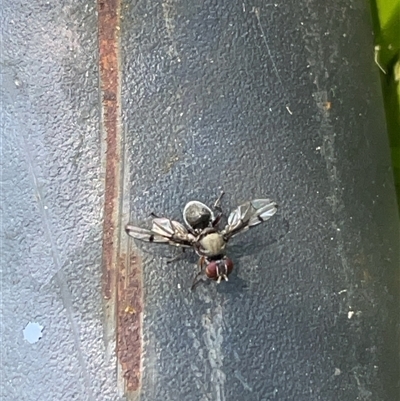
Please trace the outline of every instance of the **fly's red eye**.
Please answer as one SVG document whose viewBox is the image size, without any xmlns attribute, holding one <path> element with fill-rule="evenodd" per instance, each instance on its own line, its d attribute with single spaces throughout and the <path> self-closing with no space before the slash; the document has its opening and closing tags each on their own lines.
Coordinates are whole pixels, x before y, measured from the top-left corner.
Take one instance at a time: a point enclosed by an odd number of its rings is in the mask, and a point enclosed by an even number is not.
<svg viewBox="0 0 400 401">
<path fill-rule="evenodd" d="M 217 262 L 213 261 L 209 263 L 206 268 L 206 274 L 208 278 L 215 280 L 217 280 L 218 276 L 217 269 Z"/>
<path fill-rule="evenodd" d="M 225 260 L 225 264 L 227 271 L 228 276 L 232 271 L 233 269 L 233 263 L 231 259 L 227 258 Z"/>
</svg>

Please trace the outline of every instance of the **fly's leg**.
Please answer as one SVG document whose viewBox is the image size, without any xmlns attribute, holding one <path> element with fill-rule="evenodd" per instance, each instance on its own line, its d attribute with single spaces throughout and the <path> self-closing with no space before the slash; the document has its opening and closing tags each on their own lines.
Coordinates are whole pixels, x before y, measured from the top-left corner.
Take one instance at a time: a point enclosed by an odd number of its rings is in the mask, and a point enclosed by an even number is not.
<svg viewBox="0 0 400 401">
<path fill-rule="evenodd" d="M 204 274 L 203 270 L 205 265 L 205 257 L 203 256 L 201 257 L 200 257 L 198 262 L 198 266 L 200 270 L 196 275 L 193 281 L 193 283 L 191 287 L 191 291 L 193 291 L 197 286 L 200 282 L 204 282 L 205 281 L 203 277 L 200 277 Z"/>
<path fill-rule="evenodd" d="M 222 197 L 223 197 L 225 193 L 223 192 L 225 191 L 221 191 L 221 193 L 218 197 L 213 206 L 213 208 L 217 210 L 222 213 L 222 209 L 220 205 Z"/>
<path fill-rule="evenodd" d="M 185 252 L 185 248 L 181 248 L 180 247 L 181 251 L 179 254 L 172 258 L 167 260 L 166 263 L 169 264 L 176 261 L 180 259 Z"/>
<path fill-rule="evenodd" d="M 218 213 L 214 220 L 211 222 L 212 226 L 213 227 L 217 226 L 219 223 L 223 215 L 223 213 L 221 205 L 221 200 L 224 195 L 224 191 L 221 191 L 221 193 L 218 197 L 213 206 L 214 209 L 218 211 Z"/>
<path fill-rule="evenodd" d="M 160 218 L 160 216 L 156 215 L 153 211 L 152 213 L 151 211 L 150 216 L 156 218 Z"/>
</svg>

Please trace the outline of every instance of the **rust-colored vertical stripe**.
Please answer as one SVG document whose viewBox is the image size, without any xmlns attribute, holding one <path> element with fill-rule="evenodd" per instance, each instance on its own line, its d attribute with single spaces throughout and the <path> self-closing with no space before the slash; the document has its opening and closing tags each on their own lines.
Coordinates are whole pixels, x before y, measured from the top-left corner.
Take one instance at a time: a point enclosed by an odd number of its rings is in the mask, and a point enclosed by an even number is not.
<svg viewBox="0 0 400 401">
<path fill-rule="evenodd" d="M 125 261 L 121 259 L 120 264 L 120 272 L 118 282 L 118 308 L 117 312 L 118 316 L 117 341 L 118 358 L 122 367 L 127 391 L 134 391 L 139 389 L 141 382 L 141 326 L 142 302 L 141 263 L 132 252 L 127 264 L 125 268 Z"/>
<path fill-rule="evenodd" d="M 118 244 L 115 240 L 116 231 L 118 223 L 118 200 L 120 180 L 120 136 L 118 131 L 119 113 L 119 76 L 118 47 L 118 35 L 119 19 L 118 14 L 119 0 L 99 0 L 98 4 L 99 22 L 99 49 L 100 75 L 103 113 L 102 118 L 106 141 L 106 164 L 105 187 L 104 221 L 103 238 L 103 292 L 106 299 L 111 299 L 113 288 L 113 273 Z"/>
<path fill-rule="evenodd" d="M 120 197 L 122 193 L 121 175 L 123 159 L 120 123 L 120 88 L 119 43 L 119 20 L 120 0 L 98 0 L 99 32 L 100 75 L 102 102 L 102 113 L 104 137 L 106 142 L 105 163 L 106 170 L 105 177 L 105 193 L 103 243 L 103 294 L 108 303 L 108 307 L 116 312 L 109 315 L 117 320 L 110 324 L 116 324 L 116 335 L 117 357 L 121 367 L 121 372 L 125 381 L 125 390 L 130 392 L 139 390 L 141 381 L 141 316 L 142 292 L 140 264 L 133 255 L 127 259 L 125 253 L 120 254 L 120 241 L 119 237 L 121 220 L 121 212 Z"/>
</svg>

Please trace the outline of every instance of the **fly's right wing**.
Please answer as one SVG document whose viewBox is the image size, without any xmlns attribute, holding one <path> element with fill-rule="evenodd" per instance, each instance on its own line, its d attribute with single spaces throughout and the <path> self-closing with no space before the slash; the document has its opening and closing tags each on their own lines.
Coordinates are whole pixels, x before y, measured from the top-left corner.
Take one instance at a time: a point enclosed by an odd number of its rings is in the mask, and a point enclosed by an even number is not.
<svg viewBox="0 0 400 401">
<path fill-rule="evenodd" d="M 165 218 L 155 218 L 153 221 L 151 230 L 146 229 L 129 224 L 126 225 L 125 229 L 128 235 L 134 238 L 142 241 L 158 243 L 165 243 L 176 246 L 187 247 L 191 247 L 195 241 L 195 237 L 187 231 L 187 229 L 179 222 Z"/>
<path fill-rule="evenodd" d="M 235 209 L 228 217 L 228 223 L 223 232 L 225 239 L 228 240 L 239 233 L 246 231 L 250 228 L 264 222 L 273 216 L 277 210 L 277 205 L 275 202 L 268 199 L 256 199 L 251 201 L 246 202 Z"/>
</svg>

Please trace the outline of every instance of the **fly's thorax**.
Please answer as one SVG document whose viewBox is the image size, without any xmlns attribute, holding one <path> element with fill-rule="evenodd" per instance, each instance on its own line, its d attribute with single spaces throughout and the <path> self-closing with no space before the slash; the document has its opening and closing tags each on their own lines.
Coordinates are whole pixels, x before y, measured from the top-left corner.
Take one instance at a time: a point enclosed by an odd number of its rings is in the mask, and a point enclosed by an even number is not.
<svg viewBox="0 0 400 401">
<path fill-rule="evenodd" d="M 215 232 L 206 235 L 199 241 L 202 249 L 200 250 L 207 256 L 213 256 L 223 254 L 225 249 L 226 243 L 223 237 L 220 233 Z"/>
</svg>

